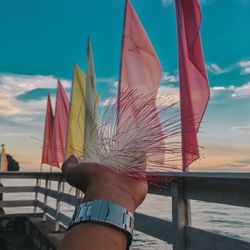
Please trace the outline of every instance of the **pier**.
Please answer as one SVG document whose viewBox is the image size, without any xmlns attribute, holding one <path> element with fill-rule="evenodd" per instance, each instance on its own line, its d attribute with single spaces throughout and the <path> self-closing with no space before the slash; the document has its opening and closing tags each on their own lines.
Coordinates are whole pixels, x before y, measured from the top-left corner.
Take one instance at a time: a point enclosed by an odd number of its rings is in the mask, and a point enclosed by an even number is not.
<svg viewBox="0 0 250 250">
<path fill-rule="evenodd" d="M 153 185 L 149 185 L 149 193 L 159 195 L 163 195 L 172 197 L 172 221 L 168 221 L 154 217 L 145 214 L 137 213 L 135 219 L 135 229 L 146 234 L 162 240 L 173 245 L 173 250 L 250 250 L 250 242 L 248 242 L 201 229 L 192 226 L 192 221 L 190 208 L 187 201 L 195 200 L 250 208 L 250 173 L 212 173 L 190 172 L 181 173 L 169 172 L 164 174 L 172 180 L 167 184 L 163 184 L 158 187 Z M 37 172 L 4 172 L 0 174 L 0 180 L 9 179 L 36 179 L 35 186 L 0 186 L 0 194 L 15 193 L 21 196 L 22 193 L 29 193 L 33 194 L 34 199 L 26 200 L 21 199 L 11 200 L 4 200 L 0 201 L 0 208 L 4 208 L 29 207 L 33 208 L 33 212 L 26 214 L 0 214 L 0 230 L 9 232 L 14 223 L 20 225 L 32 239 L 35 246 L 39 249 L 56 249 L 57 244 L 63 236 L 70 221 L 71 217 L 65 214 L 61 209 L 60 203 L 62 202 L 70 205 L 72 208 L 80 203 L 82 195 L 78 190 L 74 190 L 75 195 L 70 194 L 64 190 L 64 185 L 65 181 L 61 173 Z M 52 198 L 56 201 L 54 208 L 48 204 L 48 198 Z M 56 183 L 57 190 L 51 189 L 51 182 Z"/>
</svg>

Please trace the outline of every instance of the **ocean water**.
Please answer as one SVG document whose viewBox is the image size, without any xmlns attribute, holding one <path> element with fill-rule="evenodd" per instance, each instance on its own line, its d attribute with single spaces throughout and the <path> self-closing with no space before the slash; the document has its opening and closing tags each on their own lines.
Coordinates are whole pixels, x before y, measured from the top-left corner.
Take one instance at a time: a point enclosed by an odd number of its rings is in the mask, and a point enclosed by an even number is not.
<svg viewBox="0 0 250 250">
<path fill-rule="evenodd" d="M 250 209 L 246 208 L 196 201 L 191 201 L 191 205 L 192 225 L 195 227 L 218 233 L 250 242 Z M 166 220 L 171 221 L 171 198 L 157 195 L 149 195 L 146 198 L 142 205 L 138 208 L 138 212 Z M 172 250 L 172 245 L 137 231 L 135 231 L 132 249 L 135 250 L 150 250 L 154 249 L 159 250 Z M 1 182 L 6 186 L 12 186 L 35 185 L 35 181 L 29 180 L 2 180 Z M 13 194 L 4 194 L 4 200 L 29 199 L 33 199 L 35 194 L 25 193 L 19 194 L 15 193 Z M 22 208 L 5 208 L 6 213 L 26 213 L 33 212 L 33 208 L 26 207 Z M 71 216 L 75 208 L 62 202 L 61 207 L 62 211 L 69 216 Z M 75 194 L 75 190 L 70 188 L 66 183 L 65 188 L 67 193 Z M 55 207 L 56 200 L 48 197 L 48 202 L 50 206 Z M 56 183 L 52 183 L 52 189 L 56 190 Z M 43 202 L 43 195 L 39 195 L 38 198 Z"/>
</svg>

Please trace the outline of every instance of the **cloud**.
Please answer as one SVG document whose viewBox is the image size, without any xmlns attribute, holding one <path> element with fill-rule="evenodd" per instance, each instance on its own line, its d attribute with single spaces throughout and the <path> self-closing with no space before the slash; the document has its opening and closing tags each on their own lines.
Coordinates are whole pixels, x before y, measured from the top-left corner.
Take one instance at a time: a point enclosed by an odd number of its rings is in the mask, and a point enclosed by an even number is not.
<svg viewBox="0 0 250 250">
<path fill-rule="evenodd" d="M 214 168 L 223 169 L 228 169 L 233 170 L 234 168 L 237 172 L 238 169 L 243 169 L 241 170 L 248 169 L 250 168 L 250 159 L 242 159 L 244 160 L 239 160 L 231 163 L 230 165 L 230 163 L 224 164 L 220 164 L 216 166 L 214 166 Z"/>
<path fill-rule="evenodd" d="M 162 76 L 162 81 L 165 82 L 174 83 L 178 82 L 178 76 L 172 75 L 167 72 L 164 72 Z"/>
<path fill-rule="evenodd" d="M 96 82 L 101 83 L 115 84 L 114 83 L 118 84 L 117 78 L 113 77 L 99 77 L 96 79 Z"/>
<path fill-rule="evenodd" d="M 100 106 L 103 107 L 112 106 L 110 105 L 115 105 L 116 101 L 116 98 L 108 98 L 104 100 L 105 101 L 100 102 Z"/>
<path fill-rule="evenodd" d="M 57 84 L 57 79 L 52 76 L 43 76 L 39 75 L 33 76 L 22 75 L 4 74 L 0 74 L 0 89 L 1 87 L 0 96 L 0 117 L 4 117 L 19 116 L 19 123 L 22 119 L 24 123 L 26 118 L 35 115 L 39 115 L 43 114 L 46 106 L 46 97 L 41 99 L 31 100 L 26 101 L 18 99 L 18 96 L 22 95 L 27 92 L 31 91 L 38 88 L 42 88 L 55 89 Z M 66 80 L 60 80 L 64 86 L 69 88 L 71 85 L 70 81 Z"/>
<path fill-rule="evenodd" d="M 250 96 L 250 82 L 247 82 L 247 83 L 240 86 L 238 86 L 232 85 L 227 87 L 225 86 L 218 86 L 212 87 L 210 88 L 211 94 L 212 97 L 218 95 L 222 93 L 229 93 L 231 97 L 236 98 L 245 98 Z"/>
<path fill-rule="evenodd" d="M 230 72 L 232 70 L 236 67 L 235 66 L 231 66 L 226 68 L 221 68 L 218 64 L 212 63 L 207 65 L 206 64 L 207 71 L 211 72 L 213 74 L 218 75 Z"/>
<path fill-rule="evenodd" d="M 56 88 L 57 84 L 57 79 L 53 76 L 48 76 L 36 75 L 32 76 L 24 75 L 4 74 L 0 74 L 0 80 L 1 94 L 4 90 L 4 92 L 13 96 L 18 95 L 31 90 L 39 88 Z M 70 81 L 61 79 L 61 82 L 64 86 L 65 88 L 69 88 L 72 86 L 71 85 Z"/>
<path fill-rule="evenodd" d="M 56 88 L 52 89 L 46 88 L 37 88 L 23 93 L 15 97 L 17 98 L 17 99 L 22 101 L 35 100 L 43 99 L 47 97 L 48 93 L 50 93 L 50 95 L 55 96 L 56 94 Z"/>
<path fill-rule="evenodd" d="M 174 0 L 162 0 L 162 5 L 165 7 L 167 7 L 171 5 L 172 3 L 173 5 Z"/>
<path fill-rule="evenodd" d="M 221 74 L 225 72 L 224 70 L 220 68 L 217 64 L 210 64 L 208 65 L 207 66 L 207 70 L 215 74 Z"/>
<path fill-rule="evenodd" d="M 231 86 L 231 89 L 233 93 L 232 92 L 232 97 L 242 98 L 247 97 L 249 97 L 250 95 L 250 82 L 247 83 L 241 86 L 237 87 Z"/>
<path fill-rule="evenodd" d="M 244 59 L 228 67 L 224 68 L 220 67 L 219 65 L 215 63 L 211 63 L 206 65 L 207 71 L 211 72 L 213 74 L 218 75 L 222 74 L 227 73 L 233 70 L 240 70 L 240 74 L 243 75 L 250 74 L 250 60 Z"/>
<path fill-rule="evenodd" d="M 240 66 L 241 70 L 241 75 L 243 75 L 250 74 L 250 60 L 243 60 L 239 62 L 238 65 Z"/>
<path fill-rule="evenodd" d="M 230 129 L 235 131 L 239 131 L 240 133 L 244 135 L 248 135 L 249 137 L 250 133 L 250 126 L 233 126 L 235 127 L 231 127 Z"/>
</svg>

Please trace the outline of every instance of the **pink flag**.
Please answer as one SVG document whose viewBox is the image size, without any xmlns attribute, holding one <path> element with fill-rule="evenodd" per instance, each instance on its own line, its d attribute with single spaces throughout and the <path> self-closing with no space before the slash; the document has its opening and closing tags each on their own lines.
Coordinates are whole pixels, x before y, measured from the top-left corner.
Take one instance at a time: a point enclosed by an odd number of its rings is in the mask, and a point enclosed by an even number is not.
<svg viewBox="0 0 250 250">
<path fill-rule="evenodd" d="M 47 104 L 46 115 L 45 120 L 44 133 L 43 148 L 42 153 L 42 157 L 41 164 L 45 163 L 46 164 L 51 165 L 52 159 L 52 148 L 53 130 L 53 113 L 52 108 L 50 95 L 48 95 Z"/>
<path fill-rule="evenodd" d="M 57 92 L 56 101 L 55 114 L 53 128 L 53 141 L 52 145 L 53 147 L 53 162 L 56 163 L 63 163 L 65 158 L 65 151 L 66 141 L 67 131 L 69 112 L 69 102 L 67 96 L 63 87 L 59 80 L 58 81 Z"/>
<path fill-rule="evenodd" d="M 127 1 L 125 17 L 124 37 L 123 44 L 121 60 L 120 85 L 121 89 L 136 89 L 145 94 L 151 94 L 157 91 L 159 87 L 162 73 L 160 63 L 152 45 L 137 15 L 129 0 Z"/>
<path fill-rule="evenodd" d="M 201 13 L 198 0 L 175 0 L 176 4 L 177 25 L 178 33 L 178 47 L 180 86 L 181 112 L 182 134 L 182 151 L 183 169 L 187 168 L 193 161 L 199 158 L 199 150 L 198 146 L 197 135 L 210 95 L 206 70 L 203 57 L 200 35 Z"/>
<path fill-rule="evenodd" d="M 158 139 L 162 134 L 160 122 L 155 104 L 155 100 L 158 89 L 159 88 L 162 74 L 161 65 L 153 47 L 134 9 L 129 0 L 127 0 L 126 3 L 124 28 L 121 61 L 119 88 L 118 113 L 118 130 L 128 131 L 128 127 L 131 132 L 131 137 L 135 135 L 141 128 L 145 128 L 148 124 L 148 132 L 154 131 L 155 138 L 149 138 L 149 140 L 155 140 L 154 146 L 155 150 L 148 152 L 151 157 L 147 157 L 148 166 L 162 165 L 164 158 L 164 153 L 159 153 L 158 149 L 163 148 L 163 140 Z M 152 116 L 149 118 L 150 114 L 142 114 L 143 104 L 149 97 L 152 101 L 151 105 L 148 109 Z M 128 103 L 124 102 L 123 98 L 126 94 L 122 98 L 121 94 L 124 91 L 132 91 L 136 95 L 132 95 L 129 97 L 135 101 L 128 100 Z M 135 152 L 142 142 L 139 141 L 134 147 Z M 146 132 L 142 137 L 150 137 Z M 152 121 L 147 124 L 146 119 L 150 119 Z M 125 125 L 127 124 L 130 119 L 130 125 Z M 139 100 L 140 96 L 145 96 Z M 122 125 L 124 129 L 120 129 Z"/>
</svg>

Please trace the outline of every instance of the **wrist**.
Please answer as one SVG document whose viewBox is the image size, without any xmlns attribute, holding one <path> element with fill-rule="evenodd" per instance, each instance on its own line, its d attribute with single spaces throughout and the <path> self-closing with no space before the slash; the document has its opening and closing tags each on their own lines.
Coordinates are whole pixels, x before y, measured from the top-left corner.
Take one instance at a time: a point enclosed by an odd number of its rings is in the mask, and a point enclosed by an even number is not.
<svg viewBox="0 0 250 250">
<path fill-rule="evenodd" d="M 88 188 L 83 199 L 83 202 L 86 202 L 98 199 L 109 201 L 114 203 L 120 206 L 125 208 L 132 213 L 134 213 L 137 207 L 137 204 L 130 193 L 122 188 L 116 187 L 115 189 L 112 185 L 104 184 L 106 185 L 91 186 Z"/>
<path fill-rule="evenodd" d="M 108 228 L 112 228 L 119 231 L 124 234 L 127 238 L 127 246 L 131 246 L 133 232 L 134 222 L 134 218 L 133 214 L 123 207 L 119 205 L 109 201 L 97 199 L 91 201 L 85 202 L 79 205 L 76 209 L 72 218 L 72 220 L 68 228 L 71 229 L 78 225 L 87 223 L 100 225 L 105 226 Z"/>
</svg>

